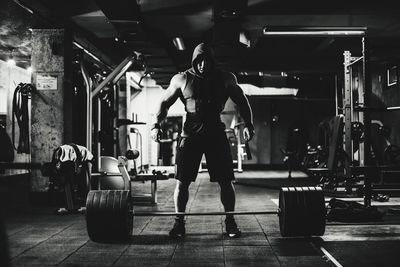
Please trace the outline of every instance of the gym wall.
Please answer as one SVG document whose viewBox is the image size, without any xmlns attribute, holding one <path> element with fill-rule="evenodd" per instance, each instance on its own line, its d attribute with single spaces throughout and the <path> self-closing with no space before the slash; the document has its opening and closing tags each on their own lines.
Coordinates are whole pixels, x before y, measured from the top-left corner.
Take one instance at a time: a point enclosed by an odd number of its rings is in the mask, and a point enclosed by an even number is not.
<svg viewBox="0 0 400 267">
<path fill-rule="evenodd" d="M 250 143 L 253 159 L 243 163 L 260 164 L 267 164 L 278 165 L 283 164 L 283 155 L 280 149 L 285 149 L 287 145 L 289 129 L 300 126 L 306 132 L 309 137 L 309 141 L 312 146 L 317 145 L 318 137 L 318 125 L 324 118 L 335 115 L 335 105 L 333 101 L 306 100 L 284 99 L 272 99 L 250 98 L 250 103 L 253 109 L 254 120 L 256 133 L 256 137 Z"/>
<path fill-rule="evenodd" d="M 400 65 L 400 63 L 393 63 L 391 64 L 373 64 L 371 68 L 372 76 L 371 74 L 372 83 L 371 106 L 376 107 L 387 107 L 400 106 L 400 85 L 398 80 L 396 84 L 389 86 L 387 84 L 387 69 L 393 66 Z M 399 123 L 400 119 L 400 109 L 399 111 L 379 112 L 371 113 L 371 119 L 379 120 L 386 126 L 391 127 L 391 134 L 389 140 L 392 144 L 400 145 L 400 127 Z M 397 70 L 397 77 L 399 77 L 399 73 Z"/>
</svg>

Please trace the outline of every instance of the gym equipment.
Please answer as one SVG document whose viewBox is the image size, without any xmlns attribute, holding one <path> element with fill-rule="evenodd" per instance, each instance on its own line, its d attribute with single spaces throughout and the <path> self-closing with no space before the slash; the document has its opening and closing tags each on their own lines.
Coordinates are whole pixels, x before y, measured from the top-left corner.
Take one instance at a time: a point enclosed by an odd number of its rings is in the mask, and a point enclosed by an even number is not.
<svg viewBox="0 0 400 267">
<path fill-rule="evenodd" d="M 132 200 L 140 202 L 149 202 L 153 204 L 157 203 L 157 180 L 166 180 L 174 177 L 174 173 L 169 173 L 165 170 L 157 170 L 153 169 L 152 173 L 140 172 L 136 172 L 136 171 L 129 173 L 126 168 L 128 161 L 136 159 L 141 154 L 136 150 L 130 151 L 129 149 L 124 156 L 120 156 L 117 158 L 106 156 L 101 156 L 100 160 L 101 166 L 99 173 L 93 173 L 91 176 L 91 188 L 99 190 L 126 190 L 131 191 L 131 182 L 136 181 L 144 182 L 147 181 L 151 181 L 151 191 L 149 194 L 137 195 L 132 196 Z"/>
<path fill-rule="evenodd" d="M 344 51 L 344 83 L 342 95 L 344 96 L 343 102 L 344 128 L 344 151 L 351 158 L 345 162 L 345 166 L 344 175 L 346 180 L 350 181 L 352 177 L 352 167 L 354 162 L 358 162 L 358 166 L 364 166 L 370 164 L 370 139 L 369 137 L 370 121 L 369 115 L 354 108 L 356 106 L 363 106 L 369 104 L 370 92 L 368 64 L 368 56 L 365 37 L 361 39 L 362 56 L 358 57 L 353 57 L 350 51 Z"/>
<path fill-rule="evenodd" d="M 365 138 L 364 131 L 365 133 L 365 128 L 363 123 L 361 122 L 355 121 L 351 123 L 351 131 L 352 139 L 356 142 L 363 142 Z"/>
<path fill-rule="evenodd" d="M 94 106 L 96 111 L 95 116 L 92 115 L 92 110 L 89 110 L 88 117 L 86 134 L 87 134 L 86 141 L 87 139 L 87 148 L 91 151 L 93 151 L 95 156 L 94 161 L 94 171 L 98 171 L 99 163 L 100 165 L 101 147 L 98 138 L 93 142 L 98 144 L 92 149 L 92 144 L 91 140 L 93 132 L 97 133 L 101 132 L 101 116 L 102 112 L 101 107 L 101 100 L 99 96 L 102 92 L 109 90 L 115 85 L 118 81 L 129 69 L 133 64 L 139 63 L 143 60 L 143 56 L 139 53 L 134 51 L 128 56 L 103 80 L 94 89 L 88 86 L 87 90 L 90 96 L 88 99 L 88 107 Z M 116 120 L 114 127 L 118 126 Z M 116 144 L 113 144 L 115 150 L 116 152 Z M 120 121 L 120 123 L 126 123 L 124 121 Z M 87 80 L 87 75 L 84 74 Z M 94 131 L 92 130 L 94 125 Z M 95 117 L 96 119 L 93 121 Z"/>
<path fill-rule="evenodd" d="M 290 187 L 286 188 L 282 188 L 279 195 L 279 222 L 281 235 L 285 237 L 290 236 L 322 236 L 325 231 L 325 217 L 326 213 L 324 195 L 322 189 L 319 187 Z"/>
<path fill-rule="evenodd" d="M 318 147 L 313 147 L 309 145 L 308 144 L 307 150 L 307 154 L 304 159 L 303 162 L 304 167 L 307 168 L 306 171 L 310 168 L 321 168 L 326 167 L 326 162 L 328 157 L 327 148 L 324 147 L 320 145 L 316 146 Z"/>
<path fill-rule="evenodd" d="M 349 159 L 345 161 L 344 177 L 349 186 L 357 175 L 352 172 L 356 166 L 362 167 L 360 175 L 365 175 L 365 171 L 375 164 L 385 165 L 378 172 L 387 171 L 389 167 L 397 167 L 400 156 L 400 149 L 395 146 L 391 146 L 388 137 L 390 134 L 390 129 L 383 126 L 382 122 L 370 119 L 373 112 L 391 112 L 400 110 L 400 106 L 385 107 L 384 105 L 378 106 L 372 102 L 372 81 L 369 70 L 369 50 L 368 52 L 365 38 L 363 36 L 362 41 L 362 57 L 355 57 L 348 51 L 344 51 L 344 83 L 342 95 L 344 96 L 343 102 L 344 128 L 344 150 Z M 371 130 L 375 122 L 379 125 L 378 132 L 384 140 L 378 140 L 372 136 Z"/>
<path fill-rule="evenodd" d="M 279 210 L 250 211 L 220 212 L 203 212 L 187 213 L 165 212 L 151 212 L 135 213 L 132 207 L 131 190 L 94 190 L 89 192 L 86 204 L 86 217 L 87 231 L 91 240 L 101 242 L 120 241 L 128 238 L 132 233 L 134 217 L 145 216 L 219 216 L 231 214 L 232 215 L 248 215 L 277 214 L 279 217 L 279 222 L 281 235 L 285 237 L 298 236 L 321 236 L 325 233 L 326 215 L 325 203 L 323 192 L 320 187 L 290 187 L 286 188 L 281 188 L 279 195 Z"/>
<path fill-rule="evenodd" d="M 90 191 L 87 198 L 86 207 L 86 213 L 87 231 L 91 240 L 95 241 L 110 240 L 114 239 L 119 240 L 123 240 L 129 237 L 132 233 L 133 215 L 130 213 L 131 207 L 130 191 L 126 190 L 110 190 L 108 191 Z"/>
<path fill-rule="evenodd" d="M 125 155 L 127 158 L 128 159 L 133 160 L 139 157 L 140 154 L 139 151 L 135 150 L 130 150 L 132 149 L 128 150 L 127 150 L 125 154 Z"/>
<path fill-rule="evenodd" d="M 306 157 L 307 153 L 307 142 L 308 140 L 306 132 L 303 127 L 299 125 L 295 125 L 289 128 L 287 142 L 285 149 L 281 148 L 280 150 L 284 156 L 283 161 L 287 167 L 288 171 L 288 178 L 291 178 L 291 173 L 293 169 L 304 169 L 304 161 Z"/>
<path fill-rule="evenodd" d="M 17 153 L 30 153 L 29 130 L 30 127 L 29 122 L 29 113 L 28 111 L 29 107 L 28 103 L 32 93 L 36 90 L 32 84 L 19 83 L 14 92 L 13 98 L 12 109 L 12 141 L 15 148 L 15 134 L 16 136 L 15 127 L 15 120 L 16 118 L 19 128 L 19 140 L 17 149 Z"/>
<path fill-rule="evenodd" d="M 140 155 L 140 168 L 139 173 L 142 173 L 143 171 L 143 159 L 142 155 L 143 147 L 143 140 L 141 132 L 136 128 L 130 128 L 130 133 L 129 132 L 127 136 L 128 140 L 128 145 L 131 151 L 137 151 L 138 153 L 138 158 Z M 130 134 L 134 134 L 136 135 L 136 147 L 139 147 L 140 151 L 140 153 L 138 150 L 134 149 L 133 148 L 131 141 Z M 136 161 L 134 161 L 134 166 L 136 172 Z M 125 156 L 127 156 L 129 160 L 129 158 L 126 154 Z M 138 144 L 139 142 L 139 146 Z"/>
<path fill-rule="evenodd" d="M 366 207 L 362 204 L 355 201 L 348 201 L 332 198 L 329 202 L 327 209 L 327 222 L 333 221 L 340 222 L 366 222 L 364 221 L 373 222 L 377 222 L 382 221 L 383 213 L 384 212 L 380 212 L 376 206 L 372 206 Z"/>
</svg>

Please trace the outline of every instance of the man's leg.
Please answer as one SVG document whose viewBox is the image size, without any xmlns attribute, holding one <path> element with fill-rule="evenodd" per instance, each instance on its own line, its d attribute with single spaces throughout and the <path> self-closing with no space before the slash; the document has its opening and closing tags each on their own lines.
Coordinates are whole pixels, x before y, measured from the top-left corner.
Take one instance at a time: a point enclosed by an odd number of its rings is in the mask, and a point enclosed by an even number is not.
<svg viewBox="0 0 400 267">
<path fill-rule="evenodd" d="M 198 138 L 194 137 L 181 137 L 179 141 L 177 146 L 176 165 L 176 172 L 175 176 L 176 180 L 176 184 L 174 192 L 174 198 L 175 208 L 176 212 L 185 212 L 185 211 L 189 196 L 189 187 L 192 181 L 196 179 L 201 159 L 203 153 L 201 144 L 199 146 Z M 173 238 L 183 237 L 185 234 L 185 223 L 184 216 L 178 216 L 175 218 L 175 222 L 174 226 L 170 232 L 170 236 Z"/>
<path fill-rule="evenodd" d="M 234 211 L 235 207 L 235 191 L 232 182 L 234 180 L 233 163 L 229 142 L 228 141 L 225 132 L 217 132 L 207 140 L 206 147 L 206 152 L 205 154 L 211 182 L 218 182 L 221 190 L 220 193 L 221 201 L 226 212 Z M 241 232 L 234 219 L 234 215 L 227 215 L 225 221 L 226 231 L 229 237 L 239 237 Z"/>
<path fill-rule="evenodd" d="M 174 197 L 175 211 L 178 212 L 185 212 L 189 196 L 189 192 L 188 187 L 189 189 L 190 182 L 182 182 L 178 180 L 176 180 L 176 185 L 174 193 Z M 179 238 L 185 236 L 186 233 L 185 228 L 185 223 L 184 216 L 176 215 L 175 222 L 173 228 L 169 231 L 169 236 L 173 238 Z"/>
<path fill-rule="evenodd" d="M 235 192 L 234 187 L 232 183 L 232 181 L 227 180 L 225 181 L 219 181 L 219 184 L 221 189 L 220 194 L 222 203 L 226 212 L 234 211 L 235 209 Z M 239 228 L 236 223 L 233 215 L 226 215 L 225 223 L 227 235 L 232 238 L 241 236 L 241 232 Z"/>
<path fill-rule="evenodd" d="M 220 188 L 220 198 L 226 212 L 233 211 L 234 211 L 235 207 L 235 192 L 234 187 L 231 181 L 221 181 L 219 182 Z M 233 218 L 233 215 L 227 215 L 227 218 Z"/>
<path fill-rule="evenodd" d="M 176 185 L 174 193 L 175 212 L 185 212 L 189 196 L 189 188 L 190 182 L 182 182 L 178 180 L 176 180 Z M 182 217 L 181 217 L 182 219 L 184 218 Z"/>
</svg>

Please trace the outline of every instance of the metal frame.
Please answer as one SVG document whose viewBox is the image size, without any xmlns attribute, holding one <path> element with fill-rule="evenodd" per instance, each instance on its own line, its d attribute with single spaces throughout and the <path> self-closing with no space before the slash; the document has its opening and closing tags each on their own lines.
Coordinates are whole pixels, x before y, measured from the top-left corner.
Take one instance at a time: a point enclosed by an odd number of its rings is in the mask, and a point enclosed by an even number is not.
<svg viewBox="0 0 400 267">
<path fill-rule="evenodd" d="M 84 79 L 86 90 L 86 114 L 87 118 L 86 125 L 86 148 L 90 151 L 92 151 L 92 139 L 91 128 L 92 108 L 92 104 L 91 89 L 93 85 L 93 83 L 83 63 L 84 62 L 80 62 L 80 66 L 82 74 L 82 75 Z"/>
<path fill-rule="evenodd" d="M 352 161 L 354 160 L 354 144 L 351 136 L 352 132 L 351 126 L 354 121 L 363 123 L 364 125 L 369 124 L 363 113 L 356 110 L 353 104 L 353 90 L 355 85 L 355 81 L 358 77 L 358 83 L 357 87 L 358 95 L 358 105 L 364 106 L 366 98 L 366 66 L 365 62 L 366 57 L 365 52 L 365 39 L 363 36 L 362 41 L 363 55 L 359 57 L 352 57 L 350 51 L 344 51 L 344 99 L 343 108 L 345 120 L 344 133 L 344 150 L 351 160 L 345 162 L 345 177 L 350 179 L 352 175 L 351 170 Z M 365 151 L 366 143 L 359 143 L 358 155 L 358 159 L 360 163 L 360 166 L 365 166 Z M 361 64 L 361 70 L 358 64 Z"/>
<path fill-rule="evenodd" d="M 352 174 L 352 170 L 359 168 L 363 169 L 364 179 L 364 205 L 366 208 L 371 206 L 372 191 L 371 178 L 375 173 L 371 174 L 370 167 L 370 131 L 371 119 L 367 111 L 369 110 L 369 102 L 371 91 L 370 76 L 368 67 L 369 59 L 365 36 L 362 39 L 362 57 L 351 57 L 351 53 L 348 51 L 344 51 L 344 88 L 345 92 L 344 97 L 345 133 L 345 143 L 344 145 L 345 151 L 350 157 L 352 162 L 354 158 L 353 141 L 351 138 L 351 123 L 354 121 L 362 122 L 364 125 L 364 142 L 359 144 L 359 148 L 358 152 L 360 167 L 352 166 L 351 162 L 346 161 L 345 168 L 345 178 L 351 178 Z M 358 65 L 358 85 L 358 100 L 357 107 L 353 107 L 353 74 L 354 66 L 361 63 L 361 69 Z"/>
<path fill-rule="evenodd" d="M 148 179 L 144 178 L 142 179 L 136 179 L 139 181 L 143 181 L 150 180 L 151 183 L 150 188 L 150 194 L 138 195 L 132 195 L 133 199 L 138 201 L 139 202 L 151 202 L 152 204 L 156 204 L 157 202 L 157 179 Z M 126 168 L 128 162 L 127 158 L 123 156 L 119 156 L 118 159 L 118 168 L 121 174 L 124 181 L 124 190 L 128 190 L 132 193 L 132 187 L 131 182 L 135 181 L 135 178 L 132 179 L 128 172 Z M 143 176 L 143 174 L 139 174 L 135 176 Z M 157 175 L 151 175 L 151 177 L 155 176 Z"/>
<path fill-rule="evenodd" d="M 91 91 L 90 96 L 90 103 L 92 103 L 94 99 L 101 90 L 105 89 L 107 85 L 111 84 L 113 88 L 113 85 L 118 82 L 121 77 L 127 72 L 130 67 L 134 62 L 136 60 L 141 57 L 141 54 L 137 52 L 132 52 L 134 53 L 127 57 L 95 88 Z M 100 100 L 98 99 L 96 103 L 97 107 L 97 115 L 96 119 L 97 121 L 96 134 L 101 128 L 101 109 Z M 100 168 L 100 156 L 101 152 L 100 143 L 98 142 L 95 148 L 95 165 L 98 171 Z M 93 124 L 93 119 L 90 113 L 90 118 L 88 119 L 87 126 L 87 135 L 86 140 L 91 143 L 91 139 Z"/>
</svg>

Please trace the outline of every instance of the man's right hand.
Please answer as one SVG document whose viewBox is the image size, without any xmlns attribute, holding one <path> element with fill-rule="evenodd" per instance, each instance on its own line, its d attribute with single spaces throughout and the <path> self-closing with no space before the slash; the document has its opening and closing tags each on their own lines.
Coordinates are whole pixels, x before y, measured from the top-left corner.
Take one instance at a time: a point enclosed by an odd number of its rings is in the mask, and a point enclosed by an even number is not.
<svg viewBox="0 0 400 267">
<path fill-rule="evenodd" d="M 161 130 L 158 128 L 153 128 L 151 131 L 151 138 L 154 140 L 152 141 L 159 142 L 161 135 Z"/>
</svg>

